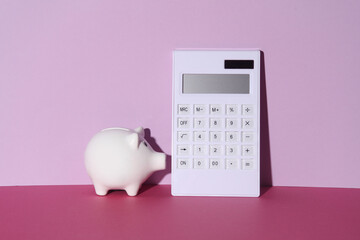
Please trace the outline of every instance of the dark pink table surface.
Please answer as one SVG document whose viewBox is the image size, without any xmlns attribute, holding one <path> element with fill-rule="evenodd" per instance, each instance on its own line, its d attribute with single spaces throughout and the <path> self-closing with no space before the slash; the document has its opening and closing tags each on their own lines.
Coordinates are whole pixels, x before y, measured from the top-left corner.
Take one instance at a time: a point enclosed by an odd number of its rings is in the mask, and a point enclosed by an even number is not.
<svg viewBox="0 0 360 240">
<path fill-rule="evenodd" d="M 161 186 L 143 186 L 139 195 L 135 197 L 128 197 L 124 191 L 115 191 L 104 197 L 96 196 L 92 186 L 40 186 L 18 187 L 0 187 L 0 239 L 84 239 L 88 240 L 95 239 L 277 239 L 356 239 L 360 239 L 360 189 L 295 188 L 285 187 L 273 187 L 264 190 L 260 198 L 187 197 L 171 197 L 169 184 Z"/>
</svg>

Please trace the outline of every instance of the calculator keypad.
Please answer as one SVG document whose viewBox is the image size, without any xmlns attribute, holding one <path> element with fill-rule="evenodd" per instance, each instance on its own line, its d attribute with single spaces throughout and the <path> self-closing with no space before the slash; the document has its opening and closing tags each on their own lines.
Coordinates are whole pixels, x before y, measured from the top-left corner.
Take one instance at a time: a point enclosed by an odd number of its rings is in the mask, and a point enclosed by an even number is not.
<svg viewBox="0 0 360 240">
<path fill-rule="evenodd" d="M 221 169 L 230 171 L 236 169 L 247 171 L 256 169 L 254 158 L 256 157 L 255 140 L 255 136 L 254 128 L 255 124 L 254 106 L 251 104 L 177 104 L 177 140 L 176 144 L 177 150 L 177 169 L 210 169 L 219 170 Z"/>
</svg>

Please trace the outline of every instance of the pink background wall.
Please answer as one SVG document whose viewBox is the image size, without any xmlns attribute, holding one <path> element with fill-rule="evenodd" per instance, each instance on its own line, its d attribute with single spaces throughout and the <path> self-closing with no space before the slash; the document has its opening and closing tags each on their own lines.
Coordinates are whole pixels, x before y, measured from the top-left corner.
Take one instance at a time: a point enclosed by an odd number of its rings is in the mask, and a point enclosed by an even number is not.
<svg viewBox="0 0 360 240">
<path fill-rule="evenodd" d="M 172 50 L 176 48 L 259 48 L 264 52 L 268 118 L 271 174 L 273 186 L 305 186 L 360 187 L 360 156 L 358 152 L 360 145 L 360 109 L 359 105 L 360 75 L 360 1 L 268 1 L 208 0 L 192 1 L 13 1 L 0 0 L 0 185 L 90 184 L 83 165 L 83 154 L 86 144 L 93 134 L 103 128 L 114 126 L 134 128 L 140 125 L 150 129 L 158 147 L 171 155 L 171 88 Z M 169 171 L 153 176 L 152 181 L 170 184 Z"/>
</svg>

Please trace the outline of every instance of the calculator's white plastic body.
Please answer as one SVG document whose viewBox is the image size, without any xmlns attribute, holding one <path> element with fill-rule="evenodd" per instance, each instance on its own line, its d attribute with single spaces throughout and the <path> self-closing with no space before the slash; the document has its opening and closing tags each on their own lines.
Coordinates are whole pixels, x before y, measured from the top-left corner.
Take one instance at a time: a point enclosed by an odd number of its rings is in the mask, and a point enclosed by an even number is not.
<svg viewBox="0 0 360 240">
<path fill-rule="evenodd" d="M 172 181 L 171 191 L 173 196 L 239 196 L 258 197 L 260 192 L 260 134 L 260 50 L 254 50 L 178 50 L 173 52 L 172 126 Z M 250 78 L 249 94 L 195 94 L 182 93 L 183 74 L 248 74 Z M 250 144 L 241 142 L 242 128 L 242 121 L 249 118 L 242 115 L 242 105 L 253 106 L 253 113 L 250 117 L 254 120 L 251 130 L 253 137 L 251 144 L 253 152 L 251 157 L 252 165 L 249 170 L 242 166 L 244 159 L 245 163 L 249 157 L 243 155 L 243 146 Z M 209 135 L 212 131 L 209 121 L 213 117 L 209 112 L 209 108 L 213 105 L 221 106 L 220 113 L 216 118 L 220 118 L 222 126 L 220 130 L 221 141 L 214 143 L 223 150 L 220 155 L 212 156 L 209 151 L 213 144 Z M 230 130 L 239 132 L 238 141 L 234 143 L 238 146 L 235 156 L 227 156 L 227 145 L 232 144 L 225 140 L 227 132 L 226 123 L 228 117 L 238 119 L 238 127 Z M 253 60 L 253 69 L 224 69 L 224 60 Z M 199 116 L 194 114 L 194 104 L 207 107 L 204 115 L 199 117 L 206 120 L 205 126 L 199 130 L 194 125 L 194 119 Z M 208 148 L 199 157 L 195 150 L 194 132 L 199 131 L 205 132 L 205 141 L 200 143 Z M 230 105 L 238 106 L 236 116 L 228 116 L 225 109 Z M 183 118 L 187 119 L 192 123 L 185 129 L 179 129 L 179 121 Z M 209 160 L 214 158 L 218 159 L 221 166 L 215 169 L 211 168 Z M 189 107 L 189 113 L 184 115 L 178 113 L 180 104 Z M 182 130 L 189 133 L 189 138 L 184 141 L 179 141 L 179 134 Z M 235 168 L 227 169 L 227 160 L 232 161 L 234 158 Z M 188 162 L 186 168 L 180 168 L 179 162 L 183 159 Z M 182 145 L 189 148 L 185 155 L 179 153 Z M 204 164 L 203 168 L 195 168 L 194 163 L 195 158 L 199 164 Z"/>
</svg>

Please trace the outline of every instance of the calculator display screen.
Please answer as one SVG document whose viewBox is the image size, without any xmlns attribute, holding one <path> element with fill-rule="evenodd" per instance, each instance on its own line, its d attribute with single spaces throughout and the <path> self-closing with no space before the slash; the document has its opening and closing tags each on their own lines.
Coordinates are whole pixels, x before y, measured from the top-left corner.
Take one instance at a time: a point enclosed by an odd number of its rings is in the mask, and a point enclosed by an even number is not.
<svg viewBox="0 0 360 240">
<path fill-rule="evenodd" d="M 182 83 L 182 93 L 187 94 L 250 94 L 250 74 L 183 74 Z"/>
</svg>

